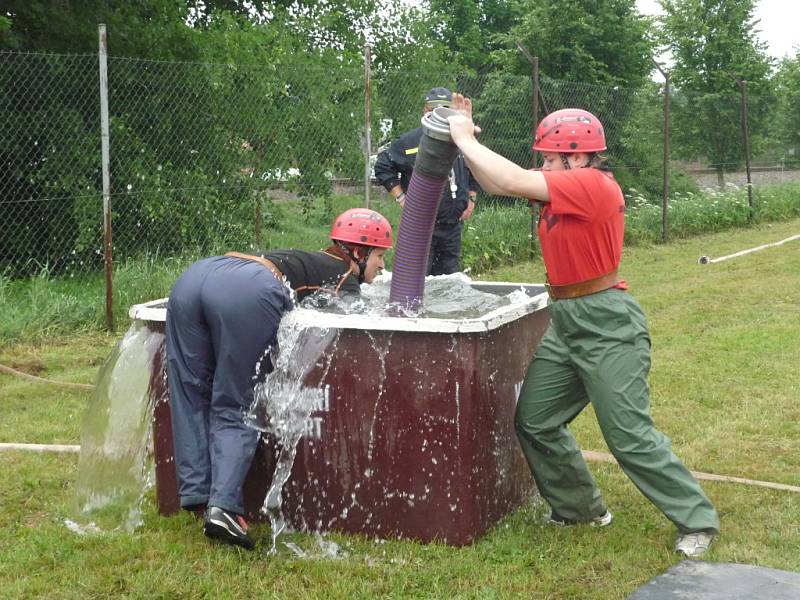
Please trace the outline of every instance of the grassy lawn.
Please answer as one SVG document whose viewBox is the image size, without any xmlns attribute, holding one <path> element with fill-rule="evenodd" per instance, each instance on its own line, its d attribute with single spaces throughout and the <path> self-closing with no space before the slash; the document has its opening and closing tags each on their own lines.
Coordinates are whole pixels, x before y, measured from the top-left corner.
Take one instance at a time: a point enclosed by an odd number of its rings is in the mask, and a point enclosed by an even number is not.
<svg viewBox="0 0 800 600">
<path fill-rule="evenodd" d="M 166 519 L 157 514 L 151 497 L 145 507 L 145 524 L 134 534 L 81 537 L 70 533 L 62 523 L 69 514 L 78 456 L 0 451 L 0 591 L 8 598 L 189 597 L 346 598 L 622 598 L 681 559 L 671 552 L 675 528 L 642 497 L 615 464 L 591 465 L 616 520 L 610 528 L 598 531 L 585 527 L 558 529 L 541 524 L 547 509 L 538 503 L 510 515 L 474 545 L 462 548 L 391 541 L 383 543 L 354 536 L 329 535 L 347 554 L 342 558 L 299 559 L 283 546 L 276 557 L 264 554 L 271 542 L 267 526 L 253 527 L 260 544 L 252 554 L 206 543 L 198 524 L 188 514 Z M 719 256 L 800 233 L 800 219 L 684 240 L 664 246 L 627 249 L 621 270 L 648 315 L 653 341 L 652 402 L 656 425 L 673 439 L 675 450 L 691 469 L 800 486 L 800 368 L 800 245 L 798 241 L 714 265 L 697 265 L 699 255 Z M 723 533 L 707 559 L 800 571 L 800 494 L 732 484 L 704 482 L 703 486 L 721 513 Z M 78 443 L 82 411 L 88 399 L 87 392 L 45 386 L 0 374 L 0 442 Z M 13 343 L 0 348 L 0 363 L 56 380 L 92 383 L 100 364 L 116 340 L 101 333 L 83 333 L 35 344 Z M 572 426 L 583 449 L 607 451 L 589 408 Z M 495 270 L 483 278 L 510 281 L 543 281 L 542 264 L 529 263 Z M 285 537 L 313 555 L 321 554 L 312 535 L 294 534 Z"/>
</svg>

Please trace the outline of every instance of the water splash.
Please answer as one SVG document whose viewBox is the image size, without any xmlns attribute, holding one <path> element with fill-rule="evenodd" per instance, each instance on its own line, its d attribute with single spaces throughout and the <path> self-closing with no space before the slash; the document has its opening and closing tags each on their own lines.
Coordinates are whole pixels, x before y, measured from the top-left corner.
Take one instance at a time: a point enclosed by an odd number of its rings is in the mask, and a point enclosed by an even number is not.
<svg viewBox="0 0 800 600">
<path fill-rule="evenodd" d="M 347 557 L 348 553 L 342 550 L 339 544 L 331 540 L 326 539 L 324 535 L 318 532 L 314 532 L 314 539 L 316 544 L 316 548 L 306 550 L 301 547 L 295 542 L 284 542 L 283 545 L 293 553 L 297 558 L 305 560 L 340 560 Z"/>
<path fill-rule="evenodd" d="M 367 455 L 368 461 L 371 465 L 373 457 L 375 429 L 381 400 L 384 394 L 386 378 L 386 359 L 390 350 L 392 339 L 391 335 L 388 336 L 385 346 L 381 346 L 370 331 L 364 331 L 371 342 L 373 350 L 377 353 L 380 364 L 380 370 L 378 374 L 379 387 L 375 401 L 369 434 L 369 442 Z M 371 471 L 368 467 L 367 477 L 370 476 Z"/>
<path fill-rule="evenodd" d="M 448 275 L 428 276 L 425 280 L 424 307 L 420 315 L 401 310 L 405 316 L 423 316 L 427 318 L 438 318 L 457 319 L 476 318 L 501 307 L 526 301 L 530 298 L 521 290 L 505 296 L 482 291 L 471 286 L 472 280 L 462 272 Z M 334 302 L 324 306 L 315 306 L 318 310 L 385 316 L 389 298 L 392 272 L 384 272 L 370 285 L 362 286 L 362 292 L 359 300 L 348 305 Z"/>
<path fill-rule="evenodd" d="M 71 531 L 81 534 L 94 534 L 106 531 L 132 531 L 142 523 L 141 508 L 144 495 L 153 484 L 152 463 L 149 449 L 154 399 L 149 392 L 152 363 L 164 339 L 163 334 L 151 331 L 144 323 L 136 322 L 129 329 L 106 360 L 99 373 L 94 396 L 86 410 L 83 422 L 74 504 L 75 518 L 65 520 L 65 524 Z"/>
<path fill-rule="evenodd" d="M 277 443 L 278 449 L 275 471 L 261 511 L 270 521 L 272 533 L 272 545 L 270 553 L 275 554 L 278 536 L 286 530 L 286 522 L 282 509 L 282 495 L 284 486 L 290 477 L 300 439 L 306 431 L 306 422 L 318 401 L 319 391 L 308 379 L 311 372 L 316 368 L 322 368 L 321 372 L 316 379 L 318 383 L 324 379 L 329 363 L 324 360 L 323 356 L 331 345 L 335 346 L 339 331 L 305 326 L 291 312 L 283 317 L 279 327 L 277 344 L 271 353 L 273 371 L 267 375 L 264 382 L 256 385 L 252 405 L 244 419 L 248 425 L 273 437 Z"/>
<path fill-rule="evenodd" d="M 331 540 L 325 539 L 323 535 L 315 531 L 314 535 L 317 546 L 320 550 L 323 557 L 331 559 L 340 559 L 345 557 L 347 553 L 343 553 L 339 545 L 335 542 Z"/>
</svg>

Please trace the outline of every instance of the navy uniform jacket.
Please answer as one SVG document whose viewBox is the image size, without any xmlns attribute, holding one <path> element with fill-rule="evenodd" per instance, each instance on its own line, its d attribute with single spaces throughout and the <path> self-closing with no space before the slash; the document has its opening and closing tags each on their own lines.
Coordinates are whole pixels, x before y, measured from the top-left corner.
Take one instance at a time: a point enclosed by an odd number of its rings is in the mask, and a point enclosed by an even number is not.
<svg viewBox="0 0 800 600">
<path fill-rule="evenodd" d="M 376 179 L 389 191 L 399 184 L 403 191 L 407 191 L 414 165 L 417 151 L 423 128 L 419 127 L 408 132 L 393 142 L 390 147 L 379 154 L 374 168 Z M 446 183 L 439 206 L 436 225 L 454 225 L 458 223 L 463 212 L 467 207 L 470 191 L 478 191 L 478 184 L 467 167 L 463 155 L 459 152 L 452 171 L 456 188 L 454 199 L 451 189 L 451 182 Z"/>
</svg>

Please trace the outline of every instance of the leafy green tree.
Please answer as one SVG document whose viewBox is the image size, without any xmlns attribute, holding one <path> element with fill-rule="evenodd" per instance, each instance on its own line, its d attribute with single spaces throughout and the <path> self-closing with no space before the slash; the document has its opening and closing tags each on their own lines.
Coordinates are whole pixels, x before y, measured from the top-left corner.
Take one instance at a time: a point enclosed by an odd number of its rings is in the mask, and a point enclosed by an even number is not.
<svg viewBox="0 0 800 600">
<path fill-rule="evenodd" d="M 517 48 L 517 42 L 523 43 L 533 55 L 538 56 L 541 72 L 551 78 L 588 84 L 637 88 L 647 79 L 652 69 L 653 42 L 650 35 L 650 20 L 637 12 L 634 0 L 578 0 L 566 6 L 562 0 L 527 0 L 521 18 L 507 34 L 498 36 L 505 44 L 505 49 L 495 53 L 495 59 L 502 66 L 521 74 L 530 74 L 530 65 Z"/>
<path fill-rule="evenodd" d="M 642 108 L 636 92 L 649 81 L 654 44 L 650 20 L 637 13 L 634 0 L 579 0 L 570 4 L 566 11 L 563 2 L 553 0 L 527 0 L 522 16 L 508 33 L 496 36 L 504 42 L 504 49 L 494 52 L 493 58 L 502 71 L 530 77 L 531 65 L 517 46 L 522 43 L 529 52 L 539 58 L 540 86 L 543 102 L 539 105 L 540 114 L 568 107 L 580 107 L 591 111 L 603 121 L 614 168 L 629 168 L 632 175 L 627 180 L 636 185 L 643 165 L 652 163 L 644 145 L 639 142 L 630 124 L 636 122 L 632 110 Z M 523 112 L 526 125 L 518 128 L 516 143 L 504 132 L 504 145 L 519 155 L 525 146 L 530 146 L 532 127 L 529 100 Z M 505 96 L 510 98 L 530 95 L 530 83 L 520 79 L 507 79 L 500 87 L 505 87 Z M 520 114 L 521 105 L 517 102 L 507 110 Z M 496 83 L 487 84 L 487 89 L 498 90 Z"/>
<path fill-rule="evenodd" d="M 11 26 L 12 22 L 10 18 L 6 16 L 0 15 L 0 48 L 10 48 L 14 47 L 10 34 Z"/>
<path fill-rule="evenodd" d="M 461 69 L 452 63 L 452 54 L 436 32 L 437 17 L 430 12 L 397 0 L 392 0 L 384 3 L 371 26 L 369 37 L 373 50 L 371 91 L 372 95 L 371 116 L 372 146 L 373 152 L 380 145 L 419 125 L 425 94 L 431 87 L 442 86 L 457 89 L 456 74 Z"/>
<path fill-rule="evenodd" d="M 137 0 L 9 0 L 0 23 L 0 47 L 39 54 L 0 54 L 0 122 L 6 124 L 0 155 L 0 190 L 15 212 L 14 218 L 0 220 L 0 253 L 4 262 L 24 271 L 26 264 L 47 264 L 56 271 L 74 262 L 96 264 L 100 258 L 99 191 L 101 187 L 96 23 L 108 24 L 113 205 L 116 258 L 145 249 L 170 253 L 189 247 L 195 252 L 222 247 L 244 247 L 252 238 L 253 206 L 280 180 L 310 202 L 330 197 L 331 177 L 363 177 L 362 151 L 364 96 L 362 52 L 365 40 L 373 40 L 376 71 L 380 76 L 408 76 L 408 66 L 419 60 L 440 77 L 447 55 L 422 12 L 397 0 L 332 0 L 328 2 L 224 0 Z M 384 113 L 377 101 L 373 129 Z M 403 110 L 420 111 L 417 101 L 403 106 Z M 431 76 L 424 85 L 441 84 Z"/>
<path fill-rule="evenodd" d="M 428 4 L 434 31 L 444 44 L 452 61 L 478 73 L 486 73 L 491 67 L 491 53 L 503 46 L 498 35 L 509 31 L 517 22 L 523 13 L 524 0 L 429 0 Z"/>
<path fill-rule="evenodd" d="M 194 59 L 192 32 L 184 23 L 187 8 L 177 1 L 165 0 L 138 3 L 93 1 L 13 0 L 4 3 L 5 19 L 11 23 L 0 36 L 0 48 L 19 50 L 36 54 L 0 54 L 0 122 L 5 123 L 0 151 L 0 188 L 4 201 L 9 203 L 0 226 L 0 254 L 14 273 L 46 264 L 55 272 L 73 265 L 90 265 L 97 262 L 101 222 L 98 214 L 100 182 L 99 108 L 97 56 L 97 22 L 106 22 L 113 33 L 111 49 L 123 56 L 142 53 L 149 57 Z"/>
<path fill-rule="evenodd" d="M 662 47 L 670 52 L 673 58 L 672 80 L 683 96 L 683 102 L 676 102 L 673 133 L 676 145 L 686 154 L 704 158 L 716 169 L 721 183 L 724 171 L 740 168 L 744 159 L 740 114 L 739 89 L 735 80 L 747 80 L 750 99 L 748 119 L 753 151 L 757 153 L 764 131 L 764 120 L 771 109 L 769 76 L 771 65 L 765 51 L 765 44 L 756 38 L 757 22 L 753 17 L 755 0 L 659 0 L 666 14 L 662 19 Z"/>
<path fill-rule="evenodd" d="M 119 56 L 129 56 L 176 60 L 193 60 L 197 57 L 192 31 L 185 23 L 189 13 L 187 3 L 180 0 L 144 0 L 136 2 L 127 2 L 123 0 L 7 0 L 4 4 L 12 24 L 8 35 L 0 35 L 0 47 L 33 52 L 48 52 L 65 54 L 86 53 L 97 54 L 97 23 L 106 23 L 110 36 L 110 51 Z"/>
<path fill-rule="evenodd" d="M 777 100 L 777 106 L 770 136 L 773 141 L 784 147 L 781 149 L 790 151 L 794 160 L 800 158 L 800 51 L 792 58 L 784 58 L 779 64 L 774 78 Z M 781 151 L 779 158 L 786 158 Z"/>
</svg>

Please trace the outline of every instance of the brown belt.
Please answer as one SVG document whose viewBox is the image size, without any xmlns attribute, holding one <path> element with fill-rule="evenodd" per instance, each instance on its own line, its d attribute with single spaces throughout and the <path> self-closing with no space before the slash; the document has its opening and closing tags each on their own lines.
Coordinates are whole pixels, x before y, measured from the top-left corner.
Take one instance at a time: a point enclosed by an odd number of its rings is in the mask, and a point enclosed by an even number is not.
<svg viewBox="0 0 800 600">
<path fill-rule="evenodd" d="M 273 262 L 263 257 L 236 252 L 227 252 L 225 256 L 258 262 L 271 271 L 279 281 L 283 279 L 283 274 Z"/>
<path fill-rule="evenodd" d="M 555 300 L 576 298 L 596 293 L 613 287 L 619 283 L 618 272 L 615 268 L 615 270 L 605 275 L 595 278 L 572 284 L 562 285 L 552 285 L 545 282 L 545 287 L 551 299 Z"/>
</svg>

